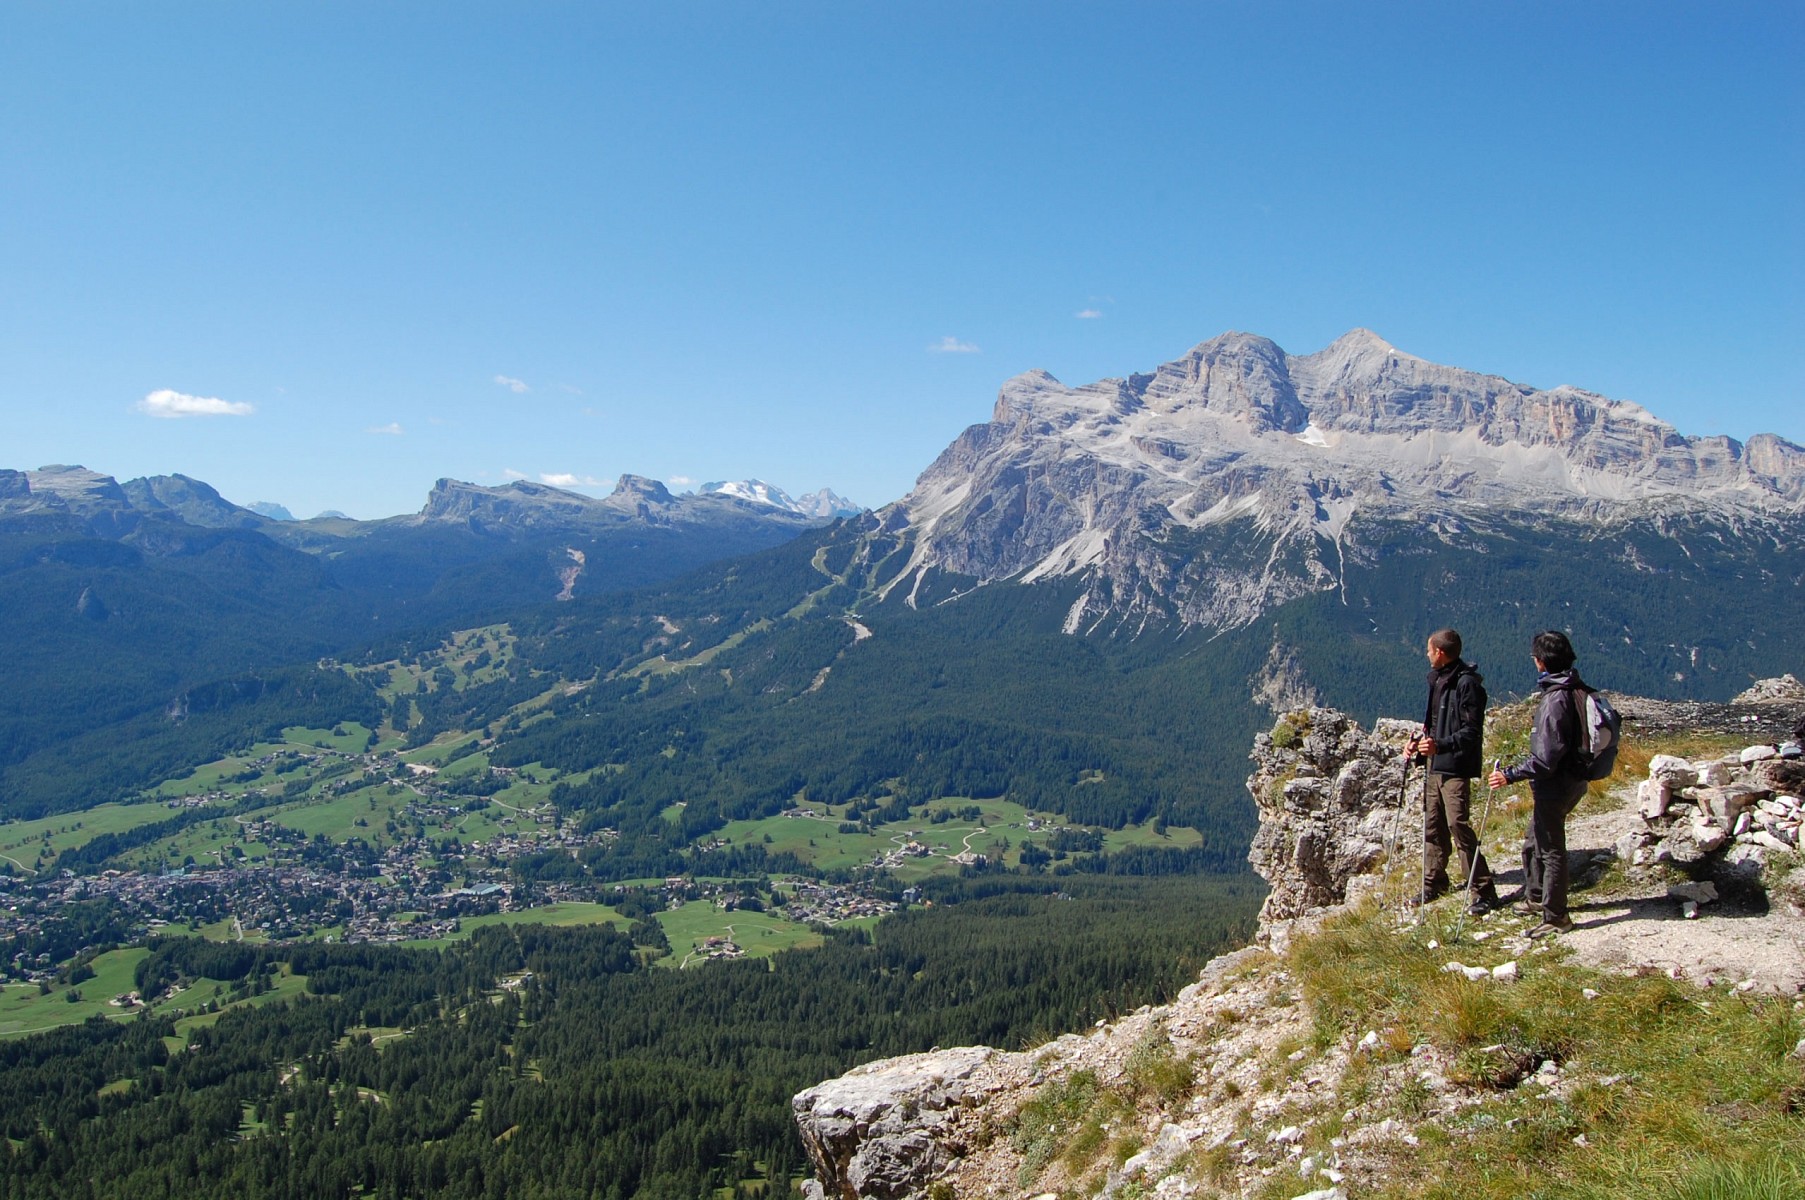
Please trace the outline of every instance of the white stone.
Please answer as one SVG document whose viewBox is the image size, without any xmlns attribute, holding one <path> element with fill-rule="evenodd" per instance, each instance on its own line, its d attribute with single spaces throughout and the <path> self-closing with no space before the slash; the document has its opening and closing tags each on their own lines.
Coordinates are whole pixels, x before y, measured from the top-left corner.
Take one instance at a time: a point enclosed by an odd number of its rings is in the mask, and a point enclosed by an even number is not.
<svg viewBox="0 0 1805 1200">
<path fill-rule="evenodd" d="M 1778 757 L 1778 748 L 1773 745 L 1754 745 L 1746 748 L 1739 755 L 1740 762 L 1745 765 Z"/>
<path fill-rule="evenodd" d="M 1748 833 L 1752 829 L 1753 820 L 1749 812 L 1745 811 L 1737 815 L 1732 831 L 1732 835 L 1739 837 Z"/>
<path fill-rule="evenodd" d="M 1586 988 L 1582 989 L 1582 997 L 1589 1000 L 1598 999 L 1601 993 L 1591 988 Z"/>
<path fill-rule="evenodd" d="M 1671 791 L 1668 779 L 1650 778 L 1637 785 L 1638 812 L 1647 820 L 1653 821 L 1665 815 L 1671 803 Z"/>
<path fill-rule="evenodd" d="M 1304 1132 L 1298 1125 L 1289 1125 L 1268 1135 L 1267 1141 L 1282 1144 L 1293 1144 L 1301 1141 Z"/>
<path fill-rule="evenodd" d="M 1699 907 L 1696 901 L 1689 900 L 1684 900 L 1681 904 L 1681 909 L 1683 918 L 1689 920 L 1696 919 L 1699 913 Z"/>
<path fill-rule="evenodd" d="M 1717 850 L 1729 840 L 1729 831 L 1715 821 L 1700 816 L 1694 818 L 1691 824 L 1693 839 L 1700 851 L 1708 853 Z"/>
<path fill-rule="evenodd" d="M 1752 834 L 1752 840 L 1758 845 L 1771 850 L 1786 852 L 1791 852 L 1793 847 L 1773 834 L 1765 830 L 1758 830 Z"/>
<path fill-rule="evenodd" d="M 1489 978 L 1492 973 L 1485 967 L 1475 966 L 1465 968 L 1464 973 L 1467 980 L 1475 982 Z"/>
<path fill-rule="evenodd" d="M 1520 976 L 1517 962 L 1513 960 L 1494 967 L 1490 973 L 1494 980 L 1509 982 L 1515 980 Z"/>
<path fill-rule="evenodd" d="M 1365 1051 L 1372 1051 L 1379 1045 L 1379 1034 L 1375 1031 L 1368 1031 L 1360 1040 L 1358 1044 L 1358 1048 Z"/>
<path fill-rule="evenodd" d="M 1649 764 L 1649 777 L 1651 781 L 1658 779 L 1669 783 L 1676 787 L 1687 786 L 1697 781 L 1698 773 L 1691 763 L 1684 759 L 1673 755 L 1661 754 L 1653 757 Z"/>
<path fill-rule="evenodd" d="M 1709 762 L 1693 764 L 1699 783 L 1708 786 L 1722 786 L 1730 782 L 1734 778 L 1739 762 L 1718 760 Z"/>
</svg>

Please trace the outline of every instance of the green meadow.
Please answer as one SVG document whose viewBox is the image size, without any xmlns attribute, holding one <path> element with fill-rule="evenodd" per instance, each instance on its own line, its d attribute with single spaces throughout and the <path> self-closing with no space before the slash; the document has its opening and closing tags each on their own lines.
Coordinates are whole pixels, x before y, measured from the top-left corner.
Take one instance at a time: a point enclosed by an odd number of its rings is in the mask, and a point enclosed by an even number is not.
<svg viewBox="0 0 1805 1200">
<path fill-rule="evenodd" d="M 441 938 L 413 939 L 402 944 L 415 947 L 434 947 L 450 941 L 464 940 L 481 928 L 497 925 L 541 924 L 557 926 L 576 926 L 614 922 L 623 927 L 631 923 L 610 906 L 588 902 L 560 902 L 524 910 L 461 918 L 456 932 Z"/>
<path fill-rule="evenodd" d="M 712 937 L 729 938 L 744 951 L 746 957 L 763 958 L 785 949 L 817 947 L 823 939 L 807 927 L 768 913 L 724 910 L 710 902 L 697 900 L 655 915 L 671 944 L 671 956 L 657 960 L 657 965 L 677 968 L 699 966 L 707 961 L 701 954 L 705 939 Z"/>
<path fill-rule="evenodd" d="M 35 984 L 9 984 L 0 989 L 0 1037 L 16 1037 L 87 1020 L 97 1016 L 110 1020 L 134 1020 L 147 1009 L 141 1006 L 129 1008 L 112 1004 L 113 998 L 135 990 L 135 968 L 150 952 L 142 947 L 105 951 L 90 962 L 95 976 L 74 985 L 54 985 L 45 993 Z M 217 1021 L 220 1013 L 237 1006 L 266 1004 L 303 995 L 307 979 L 287 973 L 285 967 L 268 992 L 257 996 L 233 998 L 234 984 L 206 978 L 148 1008 L 152 1013 L 190 1013 L 176 1021 L 179 1034 Z M 209 1004 L 217 1004 L 219 1012 L 205 1013 L 197 1011 Z"/>
<path fill-rule="evenodd" d="M 13 821 L 0 824 L 0 858 L 25 871 L 34 871 L 46 866 L 63 850 L 79 846 L 98 836 L 122 832 L 176 815 L 176 811 L 162 804 L 142 803 L 133 805 L 107 804 L 75 814 L 66 813 L 27 821 Z"/>
<path fill-rule="evenodd" d="M 1030 811 L 1007 799 L 974 799 L 950 797 L 926 805 L 907 821 L 875 826 L 869 831 L 841 832 L 844 817 L 816 804 L 801 805 L 815 816 L 780 815 L 756 820 L 732 822 L 719 835 L 733 844 L 762 844 L 773 854 L 788 852 L 822 870 L 847 870 L 870 864 L 879 855 L 898 850 L 911 840 L 929 849 L 927 856 L 905 856 L 891 871 L 897 879 L 909 882 L 958 868 L 950 859 L 966 850 L 1018 867 L 1023 841 L 1046 847 L 1050 829 L 1029 830 Z M 1161 835 L 1148 823 L 1105 833 L 1104 848 L 1112 854 L 1132 846 L 1189 847 L 1202 841 L 1198 830 L 1171 826 Z M 966 814 L 975 806 L 981 814 L 975 823 Z M 936 824 L 933 815 L 947 811 L 949 818 Z M 674 821 L 675 807 L 664 814 Z"/>
</svg>

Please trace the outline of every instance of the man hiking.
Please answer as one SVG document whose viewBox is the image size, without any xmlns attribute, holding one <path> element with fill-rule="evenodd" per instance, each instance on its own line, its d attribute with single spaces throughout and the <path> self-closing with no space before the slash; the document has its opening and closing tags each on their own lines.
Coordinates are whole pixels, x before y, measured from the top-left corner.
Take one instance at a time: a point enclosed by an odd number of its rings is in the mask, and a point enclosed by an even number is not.
<svg viewBox="0 0 1805 1200">
<path fill-rule="evenodd" d="M 1586 792 L 1588 777 L 1585 756 L 1588 748 L 1585 709 L 1586 687 L 1574 669 L 1575 652 L 1567 636 L 1559 631 L 1543 631 L 1532 639 L 1532 655 L 1538 674 L 1540 693 L 1532 731 L 1529 757 L 1506 770 L 1493 769 L 1488 781 L 1495 788 L 1526 779 L 1530 782 L 1533 805 L 1532 818 L 1522 847 L 1525 879 L 1521 912 L 1542 919 L 1527 935 L 1535 939 L 1572 928 L 1567 906 L 1566 818 Z"/>
<path fill-rule="evenodd" d="M 1468 882 L 1469 912 L 1478 917 L 1499 905 L 1494 878 L 1470 823 L 1472 780 L 1481 773 L 1483 724 L 1487 698 L 1481 677 L 1472 664 L 1461 659 L 1462 639 L 1454 629 L 1443 628 L 1429 635 L 1425 652 L 1430 666 L 1423 732 L 1412 739 L 1409 751 L 1427 761 L 1424 810 L 1424 857 L 1421 902 L 1429 903 L 1449 891 L 1448 865 L 1451 851 L 1457 847 Z"/>
</svg>

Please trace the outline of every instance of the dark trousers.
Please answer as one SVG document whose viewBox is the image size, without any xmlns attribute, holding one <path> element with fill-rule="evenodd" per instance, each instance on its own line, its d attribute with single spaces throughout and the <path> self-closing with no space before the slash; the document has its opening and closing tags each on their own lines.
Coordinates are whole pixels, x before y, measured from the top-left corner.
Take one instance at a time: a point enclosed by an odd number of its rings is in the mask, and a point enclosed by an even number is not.
<svg viewBox="0 0 1805 1200">
<path fill-rule="evenodd" d="M 1424 870 L 1423 889 L 1426 895 L 1438 896 L 1447 892 L 1450 886 L 1447 869 L 1452 851 L 1457 848 L 1469 882 L 1468 886 L 1475 896 L 1490 899 L 1496 896 L 1493 876 L 1470 822 L 1471 780 L 1460 777 L 1430 773 L 1427 782 L 1424 810 Z"/>
<path fill-rule="evenodd" d="M 1533 810 L 1522 848 L 1525 897 L 1530 903 L 1541 905 L 1545 917 L 1567 917 L 1568 877 L 1565 820 L 1587 791 L 1584 780 L 1559 779 L 1531 782 Z"/>
</svg>

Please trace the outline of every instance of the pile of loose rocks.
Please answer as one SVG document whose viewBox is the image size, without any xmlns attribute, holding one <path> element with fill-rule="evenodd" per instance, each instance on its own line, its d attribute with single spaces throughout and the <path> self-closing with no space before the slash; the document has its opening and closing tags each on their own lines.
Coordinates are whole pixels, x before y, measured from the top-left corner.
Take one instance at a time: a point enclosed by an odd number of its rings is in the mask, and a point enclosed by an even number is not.
<svg viewBox="0 0 1805 1200">
<path fill-rule="evenodd" d="M 1648 778 L 1638 785 L 1637 802 L 1645 827 L 1626 834 L 1616 851 L 1630 867 L 1666 864 L 1680 867 L 1695 879 L 1741 888 L 1755 885 L 1772 855 L 1798 855 L 1805 812 L 1805 757 L 1798 757 L 1796 746 L 1787 746 L 1788 756 L 1774 745 L 1753 745 L 1730 757 L 1694 761 L 1663 754 L 1651 760 Z"/>
</svg>

